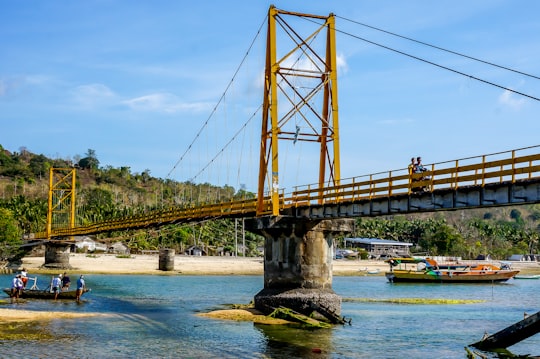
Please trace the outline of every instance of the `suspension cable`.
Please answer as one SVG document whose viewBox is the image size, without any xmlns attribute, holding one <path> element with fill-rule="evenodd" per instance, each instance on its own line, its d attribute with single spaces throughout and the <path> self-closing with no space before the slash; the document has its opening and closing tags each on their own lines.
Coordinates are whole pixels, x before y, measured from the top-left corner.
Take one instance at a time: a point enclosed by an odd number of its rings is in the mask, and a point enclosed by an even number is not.
<svg viewBox="0 0 540 359">
<path fill-rule="evenodd" d="M 540 80 L 540 77 L 535 75 L 530 74 L 517 70 L 504 66 L 500 65 L 464 54 L 454 51 L 450 50 L 431 44 L 418 40 L 417 40 L 401 35 L 379 28 L 363 23 L 336 15 L 336 17 L 341 19 L 347 21 L 369 28 L 392 35 L 393 36 L 397 37 L 430 47 L 456 55 L 460 56 L 476 61 L 492 66 L 533 78 Z"/>
<path fill-rule="evenodd" d="M 202 126 L 197 133 L 195 137 L 176 163 L 167 175 L 167 179 L 171 174 L 177 167 L 182 161 L 187 154 L 192 148 L 194 144 L 197 140 L 209 122 L 216 112 L 220 104 L 224 99 L 226 94 L 231 86 L 247 58 L 250 52 L 254 45 L 257 38 L 258 38 L 263 27 L 266 22 L 267 16 L 265 17 L 252 41 L 240 63 L 237 68 L 234 74 L 220 98 L 216 104 L 208 117 Z"/>
<path fill-rule="evenodd" d="M 336 31 L 348 36 L 358 39 L 371 44 L 394 52 L 411 58 L 446 70 L 484 83 L 519 95 L 538 101 L 540 101 L 540 98 L 521 92 L 512 89 L 478 77 L 456 70 L 446 66 L 442 65 L 436 63 L 419 57 L 375 42 L 340 30 L 336 29 Z"/>
<path fill-rule="evenodd" d="M 521 92 L 512 89 L 484 79 L 456 70 L 446 66 L 442 65 L 436 63 L 411 54 L 378 43 L 342 30 L 335 28 L 335 31 L 341 33 L 345 35 L 391 51 L 411 58 L 434 66 L 463 76 L 510 92 L 535 100 L 540 102 L 540 98 Z M 314 19 L 304 19 L 307 21 L 317 23 Z"/>
<path fill-rule="evenodd" d="M 192 177 L 191 176 L 190 181 L 193 181 L 213 163 L 221 153 L 223 153 L 226 148 L 231 144 L 255 117 L 255 116 L 262 107 L 262 103 L 248 120 L 247 120 L 233 136 L 209 162 L 196 174 Z"/>
</svg>

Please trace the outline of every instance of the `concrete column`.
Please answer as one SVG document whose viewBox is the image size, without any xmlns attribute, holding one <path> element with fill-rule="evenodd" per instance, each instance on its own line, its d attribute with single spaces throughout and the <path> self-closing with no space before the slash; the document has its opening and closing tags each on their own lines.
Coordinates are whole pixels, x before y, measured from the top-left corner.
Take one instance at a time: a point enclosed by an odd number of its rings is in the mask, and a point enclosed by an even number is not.
<svg viewBox="0 0 540 359">
<path fill-rule="evenodd" d="M 173 249 L 160 249 L 159 254 L 159 270 L 166 271 L 172 271 L 174 270 L 175 258 L 175 250 Z"/>
<path fill-rule="evenodd" d="M 266 313 L 271 312 L 273 308 L 284 306 L 308 315 L 314 312 L 329 312 L 339 316 L 341 309 L 341 299 L 332 289 L 333 236 L 337 233 L 351 232 L 353 220 L 311 220 L 280 216 L 256 218 L 246 222 L 248 230 L 261 234 L 265 237 L 264 280 L 264 288 L 255 297 L 255 304 L 256 308 Z"/>
<path fill-rule="evenodd" d="M 60 242 L 54 242 L 50 241 L 45 244 L 45 260 L 44 267 L 51 268 L 66 269 L 70 269 L 72 268 L 69 263 L 69 259 L 70 247 L 72 243 Z"/>
</svg>

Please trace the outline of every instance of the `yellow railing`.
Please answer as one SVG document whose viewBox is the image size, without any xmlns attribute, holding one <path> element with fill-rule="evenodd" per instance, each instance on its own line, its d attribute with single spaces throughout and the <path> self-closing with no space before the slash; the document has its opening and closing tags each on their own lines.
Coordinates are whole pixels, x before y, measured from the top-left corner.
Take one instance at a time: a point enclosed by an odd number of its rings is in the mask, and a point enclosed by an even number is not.
<svg viewBox="0 0 540 359">
<path fill-rule="evenodd" d="M 281 192 L 280 197 L 280 211 L 293 207 L 303 207 L 315 205 L 343 203 L 402 195 L 410 195 L 422 188 L 428 191 L 435 191 L 439 189 L 455 189 L 467 186 L 483 186 L 487 184 L 531 180 L 540 177 L 540 145 L 503 152 L 427 165 L 428 171 L 410 175 L 407 168 L 341 180 L 341 185 L 322 188 L 312 185 L 297 187 L 291 192 Z M 172 223 L 185 223 L 207 219 L 245 217 L 256 217 L 257 199 L 248 199 L 186 207 L 175 207 L 135 216 L 120 218 L 72 228 L 57 228 L 52 231 L 52 237 L 59 237 L 97 233 L 109 231 L 154 227 Z M 265 216 L 272 213 L 271 199 L 267 196 L 264 202 Z M 46 233 L 35 233 L 35 238 L 47 238 Z"/>
<path fill-rule="evenodd" d="M 293 192 L 284 194 L 284 207 L 300 207 L 313 205 L 321 203 L 340 203 L 407 194 L 408 196 L 421 188 L 431 191 L 442 189 L 455 189 L 468 186 L 484 186 L 490 183 L 516 182 L 522 180 L 529 180 L 540 177 L 540 146 L 535 146 L 510 151 L 432 164 L 427 166 L 427 171 L 420 174 L 409 174 L 408 168 L 383 172 L 341 180 L 341 185 L 322 189 L 309 185 L 295 188 Z"/>
</svg>

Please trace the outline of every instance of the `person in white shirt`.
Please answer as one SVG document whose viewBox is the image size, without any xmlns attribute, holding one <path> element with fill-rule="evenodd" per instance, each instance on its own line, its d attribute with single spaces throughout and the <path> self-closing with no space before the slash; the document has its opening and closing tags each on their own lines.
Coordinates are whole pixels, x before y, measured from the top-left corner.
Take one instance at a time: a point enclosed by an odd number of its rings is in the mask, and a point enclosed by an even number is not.
<svg viewBox="0 0 540 359">
<path fill-rule="evenodd" d="M 21 279 L 21 274 L 19 274 L 14 277 L 12 281 L 11 292 L 11 299 L 12 303 L 14 299 L 16 301 L 18 302 L 18 299 L 22 291 L 23 287 L 23 283 Z"/>
<path fill-rule="evenodd" d="M 55 297 L 54 299 L 56 300 L 61 289 L 61 279 L 62 275 L 61 274 L 57 277 L 54 277 L 51 284 L 52 292 L 55 293 Z"/>
</svg>

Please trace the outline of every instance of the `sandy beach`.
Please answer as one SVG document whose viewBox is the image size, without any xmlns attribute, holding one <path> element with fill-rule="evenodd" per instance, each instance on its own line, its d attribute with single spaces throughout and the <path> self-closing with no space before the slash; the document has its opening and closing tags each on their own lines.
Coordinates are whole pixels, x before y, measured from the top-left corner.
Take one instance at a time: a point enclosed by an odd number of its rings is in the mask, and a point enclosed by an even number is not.
<svg viewBox="0 0 540 359">
<path fill-rule="evenodd" d="M 178 255 L 174 257 L 174 270 L 170 271 L 159 270 L 159 255 L 132 255 L 128 258 L 111 254 L 98 254 L 94 255 L 82 254 L 70 254 L 69 263 L 73 269 L 67 270 L 72 274 L 145 274 L 170 275 L 262 275 L 264 268 L 262 257 L 250 258 L 223 256 L 196 256 Z M 333 275 L 363 275 L 366 271 L 379 269 L 381 273 L 389 267 L 382 261 L 358 260 L 337 260 L 333 262 Z M 58 270 L 43 268 L 44 257 L 24 257 L 21 266 L 17 269 L 26 268 L 31 276 L 32 273 L 59 273 L 63 270 Z"/>
<path fill-rule="evenodd" d="M 82 274 L 141 274 L 164 275 L 263 275 L 264 266 L 262 257 L 202 256 L 175 255 L 174 260 L 174 270 L 168 271 L 159 270 L 159 254 L 132 255 L 128 257 L 118 256 L 114 254 L 81 254 L 70 254 L 69 263 L 73 269 L 67 270 L 71 275 Z M 388 264 L 383 261 L 350 259 L 333 260 L 333 276 L 359 276 L 378 271 L 378 275 L 383 275 L 389 268 Z M 20 266 L 13 270 L 27 269 L 30 275 L 34 273 L 60 273 L 64 270 L 58 269 L 43 268 L 44 257 L 24 257 Z M 512 267 L 521 271 L 522 274 L 540 274 L 540 264 L 536 262 L 514 262 Z"/>
</svg>

